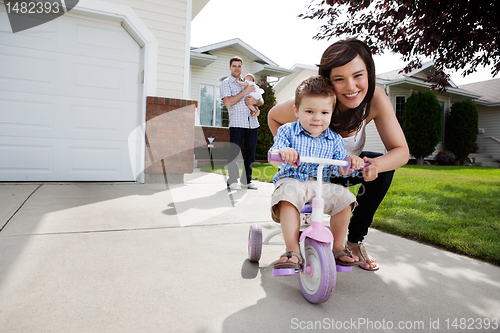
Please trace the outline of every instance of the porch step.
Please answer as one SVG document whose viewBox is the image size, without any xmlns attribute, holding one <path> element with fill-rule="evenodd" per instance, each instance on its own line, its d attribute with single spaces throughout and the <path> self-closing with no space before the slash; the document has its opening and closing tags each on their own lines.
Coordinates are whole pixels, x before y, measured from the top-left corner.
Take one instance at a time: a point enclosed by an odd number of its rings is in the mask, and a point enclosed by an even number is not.
<svg viewBox="0 0 500 333">
<path fill-rule="evenodd" d="M 500 162 L 496 156 L 494 157 L 491 155 L 474 153 L 469 155 L 470 159 L 474 160 L 476 166 L 482 166 L 500 168 Z"/>
<path fill-rule="evenodd" d="M 476 163 L 476 165 L 481 166 L 487 167 L 500 168 L 500 163 L 492 162 L 478 162 L 481 164 Z"/>
</svg>

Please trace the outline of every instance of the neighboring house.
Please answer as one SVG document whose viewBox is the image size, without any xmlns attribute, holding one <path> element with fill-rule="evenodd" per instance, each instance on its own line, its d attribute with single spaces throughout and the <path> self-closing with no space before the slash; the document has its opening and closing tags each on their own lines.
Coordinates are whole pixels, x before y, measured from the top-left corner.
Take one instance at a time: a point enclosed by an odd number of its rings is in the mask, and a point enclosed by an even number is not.
<svg viewBox="0 0 500 333">
<path fill-rule="evenodd" d="M 479 118 L 478 126 L 479 132 L 477 142 L 479 156 L 475 156 L 476 161 L 483 160 L 483 165 L 487 165 L 500 167 L 498 163 L 500 160 L 500 79 L 493 79 L 485 81 L 463 85 L 459 88 L 482 95 L 479 99 L 474 100 L 478 110 Z"/>
<path fill-rule="evenodd" d="M 195 144 L 205 145 L 206 137 L 215 137 L 215 144 L 223 142 L 229 142 L 228 113 L 220 98 L 220 84 L 230 73 L 229 62 L 232 57 L 239 56 L 243 61 L 242 76 L 250 72 L 255 76 L 255 80 L 257 84 L 261 76 L 280 78 L 292 74 L 293 70 L 283 68 L 241 40 L 238 38 L 202 47 L 192 48 L 190 53 L 191 73 L 190 98 L 199 101 L 195 122 L 197 126 Z M 261 124 L 262 127 L 268 124 Z"/>
<path fill-rule="evenodd" d="M 487 81 L 470 84 L 458 87 L 450 80 L 445 93 L 435 93 L 442 107 L 444 117 L 448 114 L 453 103 L 467 99 L 472 99 L 478 107 L 479 119 L 478 152 L 492 156 L 496 162 L 500 157 L 500 79 Z M 377 75 L 377 86 L 384 90 L 391 101 L 397 117 L 401 122 L 402 111 L 406 100 L 411 96 L 412 92 L 427 90 L 431 89 L 432 82 L 424 82 L 431 73 L 433 62 L 428 62 L 419 69 L 406 74 L 401 73 L 397 70 Z M 278 102 L 286 101 L 294 96 L 294 89 L 301 80 L 317 73 L 311 67 L 303 65 L 296 65 L 292 67 L 297 72 L 283 79 L 274 86 Z M 378 134 L 375 124 L 371 122 L 366 128 L 367 140 L 365 150 L 386 153 L 385 148 Z M 436 147 L 435 152 L 426 158 L 431 160 L 440 150 L 444 150 L 443 139 Z M 443 121 L 443 129 L 447 125 Z M 497 164 L 485 164 L 488 165 L 497 166 Z"/>
<path fill-rule="evenodd" d="M 278 103 L 294 98 L 295 94 L 295 91 L 298 86 L 304 79 L 318 74 L 318 69 L 316 66 L 312 66 L 301 64 L 294 64 L 291 69 L 291 70 L 295 71 L 290 75 L 283 78 L 278 82 L 274 85 L 275 95 L 276 99 Z"/>
<path fill-rule="evenodd" d="M 189 100 L 190 42 L 190 22 L 210 0 L 131 0 L 127 1 L 113 0 L 100 1 L 80 0 L 77 6 L 67 14 L 37 27 L 12 34 L 3 0 L 0 4 L 0 181 L 144 181 L 148 174 L 163 173 L 188 173 L 193 171 L 193 148 L 195 101 Z M 175 117 L 167 117 L 172 110 L 178 111 Z"/>
</svg>

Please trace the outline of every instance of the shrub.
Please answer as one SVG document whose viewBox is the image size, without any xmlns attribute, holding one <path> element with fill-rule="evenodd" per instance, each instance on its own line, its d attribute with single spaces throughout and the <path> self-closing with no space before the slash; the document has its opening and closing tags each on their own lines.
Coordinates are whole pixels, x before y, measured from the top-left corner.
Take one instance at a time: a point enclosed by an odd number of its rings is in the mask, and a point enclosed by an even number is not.
<svg viewBox="0 0 500 333">
<path fill-rule="evenodd" d="M 440 165 L 451 165 L 455 163 L 456 157 L 453 153 L 449 152 L 440 151 L 435 157 L 434 160 Z"/>
<path fill-rule="evenodd" d="M 268 113 L 272 107 L 276 105 L 276 99 L 273 87 L 270 84 L 267 79 L 267 76 L 262 76 L 257 84 L 264 90 L 262 97 L 264 101 L 263 105 L 259 107 L 260 113 L 258 117 L 260 126 L 259 129 L 257 145 L 256 152 L 256 160 L 267 160 L 267 153 L 273 143 L 273 136 L 267 124 Z"/>
<path fill-rule="evenodd" d="M 417 160 L 417 165 L 423 165 L 424 158 L 434 152 L 436 146 L 439 142 L 442 134 L 442 109 L 433 91 L 425 91 L 423 92 L 412 93 L 404 106 L 402 118 L 402 126 L 409 148 L 410 152 Z"/>
<path fill-rule="evenodd" d="M 445 137 L 445 143 L 446 149 L 454 153 L 457 158 L 457 163 L 463 163 L 469 154 L 475 151 L 478 131 L 478 112 L 475 104 L 470 99 L 455 103 L 451 106 L 451 110 L 446 122 Z"/>
</svg>

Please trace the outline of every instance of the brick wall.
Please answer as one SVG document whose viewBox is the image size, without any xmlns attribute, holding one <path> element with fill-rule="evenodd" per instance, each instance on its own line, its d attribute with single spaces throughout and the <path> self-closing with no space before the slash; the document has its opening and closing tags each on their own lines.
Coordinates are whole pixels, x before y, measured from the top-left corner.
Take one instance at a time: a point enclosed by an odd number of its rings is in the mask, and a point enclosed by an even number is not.
<svg viewBox="0 0 500 333">
<path fill-rule="evenodd" d="M 197 126 L 195 136 L 195 156 L 199 167 L 210 163 L 209 154 L 207 147 L 208 142 L 207 137 L 214 137 L 215 139 L 213 143 L 214 145 L 212 152 L 213 161 L 217 163 L 223 163 L 227 161 L 230 137 L 229 132 L 229 128 L 207 127 L 201 126 Z"/>
<path fill-rule="evenodd" d="M 193 172 L 195 125 L 195 112 L 197 101 L 157 97 L 147 96 L 146 119 L 146 152 L 145 171 L 146 175 L 182 174 Z"/>
<path fill-rule="evenodd" d="M 215 141 L 213 142 L 230 142 L 229 128 L 207 127 L 201 126 L 202 130 L 203 131 L 196 131 L 196 141 L 203 142 L 204 139 L 207 144 L 208 142 L 207 137 L 215 137 Z M 200 135 L 203 134 L 203 136 Z"/>
</svg>

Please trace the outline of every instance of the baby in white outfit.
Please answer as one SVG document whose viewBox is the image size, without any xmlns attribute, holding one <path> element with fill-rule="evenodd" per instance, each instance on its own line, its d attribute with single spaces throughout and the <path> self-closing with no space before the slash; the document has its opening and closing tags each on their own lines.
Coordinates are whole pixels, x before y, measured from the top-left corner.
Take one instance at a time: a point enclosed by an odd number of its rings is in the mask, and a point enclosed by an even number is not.
<svg viewBox="0 0 500 333">
<path fill-rule="evenodd" d="M 238 84 L 244 87 L 250 86 L 254 86 L 254 91 L 248 95 L 252 96 L 255 100 L 259 101 L 262 97 L 262 93 L 265 91 L 262 89 L 254 83 L 255 79 L 253 75 L 249 73 L 243 77 L 244 81 L 236 81 Z M 251 105 L 247 104 L 247 105 L 251 112 L 251 116 L 255 116 L 259 110 L 257 106 L 258 105 Z"/>
</svg>

